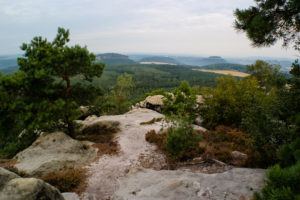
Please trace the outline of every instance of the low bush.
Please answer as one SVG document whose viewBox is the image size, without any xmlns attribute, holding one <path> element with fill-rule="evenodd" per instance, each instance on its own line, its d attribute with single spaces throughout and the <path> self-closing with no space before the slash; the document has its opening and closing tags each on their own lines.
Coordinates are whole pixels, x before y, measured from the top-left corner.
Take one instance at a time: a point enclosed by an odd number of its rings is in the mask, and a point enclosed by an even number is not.
<svg viewBox="0 0 300 200">
<path fill-rule="evenodd" d="M 183 156 L 178 157 L 180 155 L 187 155 L 189 152 L 194 151 L 199 148 L 199 143 L 202 139 L 202 135 L 200 134 L 195 134 L 192 124 L 187 120 L 182 118 L 183 119 L 178 119 L 177 123 L 176 125 L 169 128 L 168 129 L 166 135 L 167 133 L 166 140 L 166 149 L 169 154 L 173 157 L 181 158 L 179 159 L 182 160 L 189 159 L 190 157 L 187 158 Z"/>
<path fill-rule="evenodd" d="M 276 165 L 268 170 L 267 177 L 267 184 L 260 193 L 255 193 L 255 200 L 290 200 L 295 200 L 300 199 L 300 162 L 297 163 L 297 164 L 288 168 L 282 168 L 278 165 Z"/>
<path fill-rule="evenodd" d="M 207 131 L 202 133 L 203 137 L 202 146 L 206 147 L 207 151 L 202 157 L 213 158 L 222 161 L 229 164 L 233 164 L 232 161 L 231 151 L 238 151 L 247 154 L 247 160 L 234 165 L 240 166 L 249 167 L 259 167 L 266 168 L 276 161 L 276 151 L 268 151 L 269 147 L 267 146 L 262 146 L 263 151 L 257 151 L 256 147 L 255 147 L 253 139 L 247 134 L 240 130 L 241 129 L 225 126 L 218 126 L 215 130 Z"/>
<path fill-rule="evenodd" d="M 288 167 L 296 163 L 296 162 L 300 162 L 300 138 L 298 137 L 297 139 L 292 142 L 293 143 L 283 145 L 278 152 L 278 156 L 280 160 L 280 163 L 281 167 Z"/>
<path fill-rule="evenodd" d="M 37 136 L 34 134 L 28 134 L 19 139 L 16 136 L 16 138 L 11 140 L 10 142 L 0 141 L 0 158 L 11 158 L 17 154 L 19 152 L 30 146 L 35 140 Z"/>
<path fill-rule="evenodd" d="M 158 133 L 155 132 L 155 130 L 150 130 L 150 132 L 149 130 L 145 136 L 146 141 L 150 142 L 148 143 L 153 143 L 157 145 L 160 150 L 165 151 L 166 151 L 166 132 Z"/>
<path fill-rule="evenodd" d="M 59 189 L 62 192 L 78 192 L 80 186 L 85 183 L 86 175 L 86 173 L 84 169 L 80 169 L 76 168 L 78 169 L 71 169 L 61 172 L 55 172 L 53 171 L 46 174 L 41 177 L 41 179 L 45 181 Z"/>
</svg>

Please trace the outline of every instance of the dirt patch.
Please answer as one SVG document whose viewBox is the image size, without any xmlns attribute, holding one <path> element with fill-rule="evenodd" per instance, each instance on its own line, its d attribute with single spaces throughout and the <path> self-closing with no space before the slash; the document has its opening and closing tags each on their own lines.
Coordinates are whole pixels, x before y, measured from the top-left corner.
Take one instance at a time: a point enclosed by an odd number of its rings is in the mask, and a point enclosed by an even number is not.
<svg viewBox="0 0 300 200">
<path fill-rule="evenodd" d="M 17 160 L 15 159 L 0 159 L 0 167 L 6 168 L 9 167 L 14 166 L 17 162 Z"/>
<path fill-rule="evenodd" d="M 115 139 L 116 132 L 115 131 L 108 133 L 109 132 L 105 132 L 105 134 L 90 134 L 82 135 L 79 137 L 77 137 L 81 140 L 85 140 L 90 141 L 95 143 L 92 146 L 97 148 L 98 150 L 97 159 L 101 156 L 105 155 L 106 154 L 110 155 L 117 154 L 119 151 L 119 146 Z M 89 146 L 85 147 L 88 148 L 88 147 Z"/>
<path fill-rule="evenodd" d="M 87 182 L 87 170 L 83 168 L 77 168 L 75 169 L 69 169 L 65 171 L 59 172 L 52 171 L 40 177 L 39 178 L 54 186 L 60 190 L 60 192 L 74 192 L 80 195 L 84 190 L 86 188 Z"/>
</svg>

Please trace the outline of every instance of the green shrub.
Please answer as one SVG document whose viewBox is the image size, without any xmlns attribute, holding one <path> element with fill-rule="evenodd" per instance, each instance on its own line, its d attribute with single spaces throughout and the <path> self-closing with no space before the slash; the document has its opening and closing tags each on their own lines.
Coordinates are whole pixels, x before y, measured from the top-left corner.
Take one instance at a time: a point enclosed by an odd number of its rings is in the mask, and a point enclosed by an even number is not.
<svg viewBox="0 0 300 200">
<path fill-rule="evenodd" d="M 278 165 L 276 165 L 270 169 L 268 170 L 267 177 L 267 184 L 260 193 L 255 193 L 255 200 L 296 200 L 300 199 L 300 162 L 297 163 L 297 164 L 288 168 L 282 168 Z"/>
<path fill-rule="evenodd" d="M 280 165 L 283 167 L 287 167 L 292 165 L 300 161 L 300 138 L 298 138 L 290 144 L 286 144 L 282 146 L 278 152 L 278 156 L 280 160 Z"/>
<path fill-rule="evenodd" d="M 187 81 L 183 81 L 180 86 L 172 91 L 173 96 L 169 94 L 165 94 L 166 99 L 163 101 L 164 105 L 163 114 L 164 114 L 168 117 L 174 115 L 179 117 L 182 116 L 186 117 L 190 120 L 194 121 L 196 118 L 198 113 L 198 109 L 196 101 L 196 97 L 195 90 L 194 92 Z"/>
<path fill-rule="evenodd" d="M 199 143 L 202 138 L 202 135 L 197 135 L 195 134 L 191 123 L 187 120 L 182 118 L 183 119 L 179 119 L 176 123 L 178 123 L 171 127 L 167 130 L 166 145 L 166 149 L 169 154 L 174 157 L 178 157 L 179 153 L 183 154 L 184 152 L 188 152 L 196 148 L 199 148 Z"/>
<path fill-rule="evenodd" d="M 25 134 L 22 138 L 18 138 L 16 135 L 15 138 L 12 138 L 8 141 L 0 141 L 0 158 L 11 158 L 17 154 L 19 152 L 23 150 L 29 146 L 33 143 L 37 136 L 36 134 L 32 133 L 27 133 L 29 134 Z M 0 139 L 2 139 L 1 136 Z"/>
<path fill-rule="evenodd" d="M 209 128 L 213 128 L 219 125 L 234 126 L 232 125 L 239 127 L 242 119 L 242 115 L 244 110 L 253 104 L 258 105 L 258 104 L 264 96 L 264 93 L 260 90 L 258 86 L 258 82 L 254 79 L 244 79 L 240 81 L 230 76 L 226 76 L 217 78 L 217 88 L 202 88 L 202 96 L 204 100 L 205 104 L 199 108 L 202 116 L 204 125 Z"/>
</svg>

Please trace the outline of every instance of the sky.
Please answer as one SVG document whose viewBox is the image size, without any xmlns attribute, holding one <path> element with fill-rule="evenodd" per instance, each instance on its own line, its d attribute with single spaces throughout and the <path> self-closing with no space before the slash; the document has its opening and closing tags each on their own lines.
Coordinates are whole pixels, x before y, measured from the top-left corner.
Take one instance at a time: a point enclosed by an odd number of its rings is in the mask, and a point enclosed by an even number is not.
<svg viewBox="0 0 300 200">
<path fill-rule="evenodd" d="M 254 48 L 244 33 L 240 33 L 233 29 L 234 19 L 233 11 L 237 8 L 245 9 L 254 4 L 254 0 L 62 0 L 0 0 L 0 54 L 8 54 L 23 53 L 19 48 L 23 42 L 28 43 L 35 36 L 43 36 L 52 41 L 56 34 L 59 26 L 70 30 L 71 45 L 78 44 L 88 47 L 91 52 L 98 53 L 114 52 L 119 53 L 183 54 L 187 55 L 237 57 L 255 56 L 289 58 L 296 58 L 299 54 L 291 48 L 281 48 L 281 41 L 269 48 Z"/>
</svg>

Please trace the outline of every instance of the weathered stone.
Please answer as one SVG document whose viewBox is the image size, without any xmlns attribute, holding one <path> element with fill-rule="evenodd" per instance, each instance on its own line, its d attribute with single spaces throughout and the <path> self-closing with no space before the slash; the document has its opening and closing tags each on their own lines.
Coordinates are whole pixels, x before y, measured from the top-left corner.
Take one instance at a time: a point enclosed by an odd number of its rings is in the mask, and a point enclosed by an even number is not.
<svg viewBox="0 0 300 200">
<path fill-rule="evenodd" d="M 50 185 L 39 179 L 33 178 L 22 178 L 15 174 L 9 171 L 2 168 L 0 168 L 0 200 L 43 200 L 41 199 L 50 200 L 64 200 L 64 198 L 56 188 Z"/>
<path fill-rule="evenodd" d="M 87 143 L 78 141 L 73 139 L 61 131 L 52 133 L 40 136 L 31 146 L 16 155 L 15 158 L 18 162 L 15 166 L 20 170 L 25 172 L 30 175 L 41 175 L 46 173 L 50 171 L 61 171 L 70 168 L 77 167 L 81 167 L 85 165 L 94 159 L 97 155 L 97 149 L 91 146 L 92 143 L 90 143 L 90 147 L 86 148 Z"/>
<path fill-rule="evenodd" d="M 197 94 L 196 99 L 197 104 L 204 104 L 204 100 L 202 96 L 203 95 L 198 95 Z"/>
<path fill-rule="evenodd" d="M 163 200 L 171 199 L 174 200 L 178 199 L 201 200 L 205 200 L 209 199 L 216 200 L 223 199 L 227 200 L 234 199 L 239 199 L 243 197 L 250 199 L 254 191 L 260 190 L 263 186 L 265 182 L 265 170 L 259 169 L 248 169 L 236 168 L 223 173 L 211 174 L 194 173 L 176 170 L 177 171 L 156 171 L 148 169 L 132 170 L 129 172 L 127 176 L 121 179 L 119 188 L 114 194 L 113 199 L 118 200 L 132 200 L 130 199 L 148 200 L 152 199 Z"/>
<path fill-rule="evenodd" d="M 65 199 L 66 200 L 80 200 L 79 196 L 75 193 L 67 192 L 66 193 L 62 193 L 62 194 Z"/>
<path fill-rule="evenodd" d="M 85 106 L 80 106 L 79 109 L 81 112 L 81 116 L 78 118 L 81 120 L 83 120 L 88 117 L 91 113 L 89 107 Z"/>
<path fill-rule="evenodd" d="M 155 95 L 153 96 L 148 96 L 145 100 L 140 102 L 138 105 L 138 106 L 142 108 L 146 108 L 160 112 L 161 112 L 161 111 L 163 107 L 163 101 L 165 97 L 162 95 Z"/>
<path fill-rule="evenodd" d="M 237 165 L 241 165 L 246 161 L 248 157 L 247 154 L 237 151 L 233 151 L 231 152 L 232 160 L 232 164 Z"/>
<path fill-rule="evenodd" d="M 0 189 L 9 181 L 15 178 L 16 178 L 20 177 L 16 174 L 5 169 L 0 167 Z"/>
</svg>

